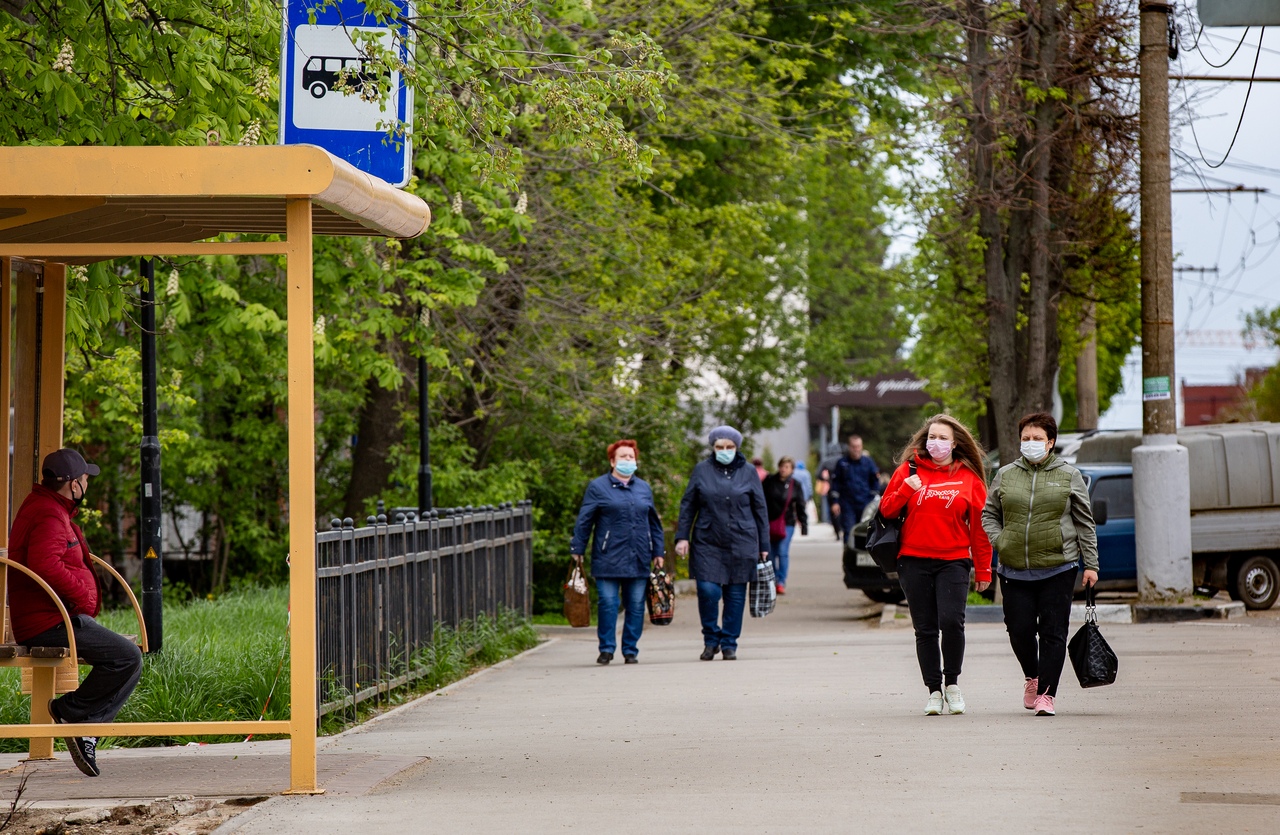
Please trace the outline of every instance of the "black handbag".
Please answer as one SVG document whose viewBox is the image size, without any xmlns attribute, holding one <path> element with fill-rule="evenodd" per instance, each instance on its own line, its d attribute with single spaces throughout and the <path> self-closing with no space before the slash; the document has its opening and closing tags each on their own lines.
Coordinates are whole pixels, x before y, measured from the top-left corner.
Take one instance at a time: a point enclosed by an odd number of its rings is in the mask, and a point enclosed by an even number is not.
<svg viewBox="0 0 1280 835">
<path fill-rule="evenodd" d="M 1068 643 L 1068 653 L 1082 689 L 1109 685 L 1115 682 L 1118 670 L 1118 658 L 1103 637 L 1097 623 L 1094 588 L 1090 584 L 1086 589 L 1086 618 L 1084 623 Z"/>
<path fill-rule="evenodd" d="M 897 561 L 901 547 L 901 529 L 906 517 L 906 506 L 897 517 L 890 520 L 877 510 L 870 521 L 866 545 L 867 549 L 883 573 L 891 579 L 897 577 Z M 917 469 L 915 461 L 908 463 L 910 476 L 916 475 Z"/>
</svg>

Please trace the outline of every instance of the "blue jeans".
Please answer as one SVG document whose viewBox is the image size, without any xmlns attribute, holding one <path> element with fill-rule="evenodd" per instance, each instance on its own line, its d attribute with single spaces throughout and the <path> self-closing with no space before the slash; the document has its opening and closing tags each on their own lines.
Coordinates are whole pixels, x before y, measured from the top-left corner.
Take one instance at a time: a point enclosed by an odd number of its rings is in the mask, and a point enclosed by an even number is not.
<svg viewBox="0 0 1280 835">
<path fill-rule="evenodd" d="M 736 650 L 742 626 L 747 594 L 747 583 L 725 585 L 697 580 L 697 599 L 705 645 L 712 648 Z M 721 618 L 721 602 L 723 598 L 723 617 Z"/>
<path fill-rule="evenodd" d="M 786 526 L 787 534 L 785 538 L 776 542 L 771 540 L 770 545 L 770 559 L 773 564 L 777 585 L 785 585 L 789 567 L 789 556 L 790 546 L 795 530 L 795 526 Z"/>
<path fill-rule="evenodd" d="M 638 642 L 643 629 L 647 577 L 623 578 L 605 578 L 595 577 L 598 600 L 598 635 L 600 652 L 614 653 L 616 646 L 616 624 L 620 605 L 626 609 L 622 640 L 622 652 L 624 656 L 638 654 Z"/>
</svg>

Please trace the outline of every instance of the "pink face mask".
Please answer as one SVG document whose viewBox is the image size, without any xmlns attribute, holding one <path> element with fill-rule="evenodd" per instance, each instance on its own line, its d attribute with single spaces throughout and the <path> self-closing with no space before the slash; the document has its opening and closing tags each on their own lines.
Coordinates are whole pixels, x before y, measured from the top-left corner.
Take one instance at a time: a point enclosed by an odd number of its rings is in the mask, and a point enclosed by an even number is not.
<svg viewBox="0 0 1280 835">
<path fill-rule="evenodd" d="M 952 447 L 952 443 L 948 441 L 936 439 L 931 439 L 926 442 L 926 447 L 931 457 L 936 461 L 944 460 L 951 455 Z"/>
</svg>

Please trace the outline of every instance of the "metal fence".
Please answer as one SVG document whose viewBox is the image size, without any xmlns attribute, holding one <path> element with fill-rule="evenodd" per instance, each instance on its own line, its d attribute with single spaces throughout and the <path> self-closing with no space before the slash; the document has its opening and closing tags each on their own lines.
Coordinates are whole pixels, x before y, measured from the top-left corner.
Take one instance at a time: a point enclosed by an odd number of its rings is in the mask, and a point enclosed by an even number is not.
<svg viewBox="0 0 1280 835">
<path fill-rule="evenodd" d="M 438 624 L 455 628 L 481 614 L 496 615 L 502 606 L 531 616 L 531 558 L 533 531 L 531 501 L 511 505 L 443 509 L 418 519 L 413 511 L 369 518 L 368 526 L 356 529 L 350 519 L 333 521 L 333 530 L 317 533 L 317 693 L 321 715 L 357 704 L 419 677 L 406 662 L 419 650 L 430 644 Z"/>
</svg>

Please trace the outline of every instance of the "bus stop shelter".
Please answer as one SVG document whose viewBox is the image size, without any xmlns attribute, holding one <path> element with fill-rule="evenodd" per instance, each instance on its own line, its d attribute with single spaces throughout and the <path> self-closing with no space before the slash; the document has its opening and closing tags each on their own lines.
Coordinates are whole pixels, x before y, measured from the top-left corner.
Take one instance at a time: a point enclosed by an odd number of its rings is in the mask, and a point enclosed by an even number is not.
<svg viewBox="0 0 1280 835">
<path fill-rule="evenodd" d="M 76 736 L 283 734 L 291 738 L 291 793 L 318 792 L 316 764 L 316 638 L 315 483 L 312 236 L 317 235 L 411 238 L 423 233 L 430 221 L 428 205 L 314 146 L 240 147 L 0 147 L 0 313 L 0 437 L 12 437 L 12 456 L 0 454 L 0 505 L 10 514 L 0 529 L 0 549 L 6 547 L 13 514 L 39 477 L 42 457 L 62 446 L 67 267 L 120 257 L 284 255 L 287 261 L 287 372 L 291 703 L 288 721 L 221 721 L 75 724 Z M 68 735 L 68 727 L 53 724 L 44 705 L 32 705 L 32 724 L 0 726 L 0 737 L 47 740 Z M 237 234 L 278 235 L 276 240 L 227 240 Z"/>
</svg>

